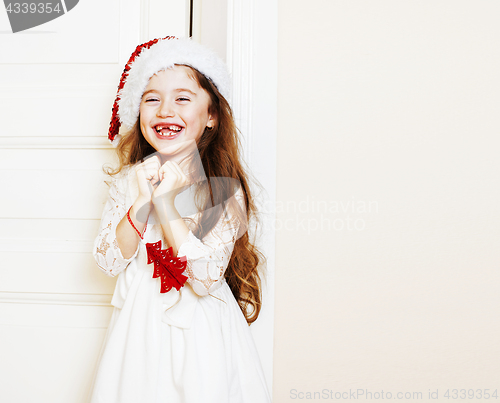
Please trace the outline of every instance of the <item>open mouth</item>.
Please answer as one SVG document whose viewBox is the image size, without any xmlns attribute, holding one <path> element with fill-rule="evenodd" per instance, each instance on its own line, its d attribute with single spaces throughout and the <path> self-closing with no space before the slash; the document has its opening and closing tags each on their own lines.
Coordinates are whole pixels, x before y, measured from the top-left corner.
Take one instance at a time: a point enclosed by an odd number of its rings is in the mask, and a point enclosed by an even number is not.
<svg viewBox="0 0 500 403">
<path fill-rule="evenodd" d="M 161 124 L 154 127 L 154 128 L 158 134 L 159 135 L 167 138 L 177 136 L 183 129 L 184 128 L 180 126 L 175 124 L 163 125 Z"/>
</svg>

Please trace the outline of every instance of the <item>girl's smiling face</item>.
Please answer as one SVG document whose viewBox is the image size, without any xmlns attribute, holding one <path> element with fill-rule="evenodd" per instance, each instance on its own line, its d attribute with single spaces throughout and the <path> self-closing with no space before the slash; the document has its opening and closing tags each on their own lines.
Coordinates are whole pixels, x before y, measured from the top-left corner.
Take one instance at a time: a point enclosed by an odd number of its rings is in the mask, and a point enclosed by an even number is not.
<svg viewBox="0 0 500 403">
<path fill-rule="evenodd" d="M 216 119 L 209 113 L 210 98 L 207 92 L 201 88 L 193 76 L 189 67 L 177 65 L 172 68 L 158 72 L 151 77 L 143 95 L 140 106 L 140 125 L 142 134 L 149 144 L 161 154 L 170 156 L 178 155 L 183 151 L 191 150 L 201 136 L 206 127 L 213 127 Z"/>
</svg>

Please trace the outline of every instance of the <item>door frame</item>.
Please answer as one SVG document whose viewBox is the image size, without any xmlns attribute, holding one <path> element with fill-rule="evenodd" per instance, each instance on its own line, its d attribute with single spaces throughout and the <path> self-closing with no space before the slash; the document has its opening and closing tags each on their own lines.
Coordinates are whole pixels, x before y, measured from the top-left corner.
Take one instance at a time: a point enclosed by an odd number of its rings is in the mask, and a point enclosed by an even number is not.
<svg viewBox="0 0 500 403">
<path fill-rule="evenodd" d="M 264 193 L 259 199 L 263 231 L 259 243 L 267 259 L 267 273 L 264 290 L 262 311 L 257 322 L 252 325 L 252 332 L 258 346 L 266 377 L 270 381 L 269 388 L 272 394 L 273 365 L 274 293 L 276 198 L 276 154 L 277 132 L 277 46 L 278 32 L 277 28 L 278 16 L 277 0 L 228 0 L 227 51 L 227 63 L 231 73 L 233 82 L 232 97 L 231 101 L 235 117 L 243 138 L 244 156 L 251 170 L 264 189 Z"/>
</svg>

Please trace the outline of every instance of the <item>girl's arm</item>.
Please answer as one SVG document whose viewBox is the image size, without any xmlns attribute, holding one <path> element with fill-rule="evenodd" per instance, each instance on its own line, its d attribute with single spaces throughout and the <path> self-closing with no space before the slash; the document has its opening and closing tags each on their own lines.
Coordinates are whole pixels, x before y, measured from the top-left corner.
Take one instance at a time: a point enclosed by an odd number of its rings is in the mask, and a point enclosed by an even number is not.
<svg viewBox="0 0 500 403">
<path fill-rule="evenodd" d="M 138 233 L 143 234 L 148 218 L 153 206 L 151 199 L 152 195 L 152 191 L 156 186 L 150 184 L 158 182 L 158 169 L 160 165 L 158 156 L 153 156 L 135 167 L 136 175 L 139 191 L 137 198 L 131 207 L 128 214 L 123 217 L 117 226 L 116 231 L 116 240 L 123 256 L 128 259 L 134 256 L 141 238 Z"/>
<path fill-rule="evenodd" d="M 168 160 L 159 170 L 158 175 L 161 182 L 155 190 L 152 197 L 152 202 L 160 222 L 166 242 L 173 250 L 174 255 L 176 255 L 180 246 L 186 238 L 189 230 L 177 210 L 174 203 L 177 195 L 184 187 L 189 185 L 189 179 L 177 163 Z"/>
<path fill-rule="evenodd" d="M 233 217 L 224 209 L 218 222 L 214 228 L 202 239 L 197 238 L 190 230 L 185 242 L 180 247 L 178 253 L 178 257 L 185 256 L 187 259 L 187 266 L 186 270 L 188 277 L 188 282 L 196 293 L 201 296 L 209 295 L 221 286 L 234 248 L 235 243 L 243 234 L 246 230 L 246 225 L 244 225 L 235 217 Z"/>
<path fill-rule="evenodd" d="M 125 205 L 125 192 L 128 170 L 126 174 L 122 172 L 119 178 L 111 176 L 110 192 L 101 220 L 99 234 L 94 243 L 93 254 L 98 266 L 109 276 L 115 276 L 125 269 L 139 251 L 139 244 L 140 238 L 136 231 L 129 221 L 127 215 L 128 209 Z M 159 182 L 158 170 L 160 166 L 159 158 L 155 156 L 135 166 L 135 170 L 139 189 L 138 197 L 130 209 L 130 218 L 135 227 L 142 234 L 146 225 L 152 206 L 151 195 L 156 186 L 151 184 Z"/>
<path fill-rule="evenodd" d="M 137 230 L 142 234 L 143 234 L 149 214 L 152 208 L 152 204 L 151 200 L 144 200 L 139 196 L 131 207 L 129 215 L 130 218 L 137 231 L 132 226 L 126 214 L 117 225 L 116 232 L 116 239 L 120 250 L 124 258 L 128 259 L 135 255 L 140 239 Z"/>
<path fill-rule="evenodd" d="M 202 240 L 196 237 L 188 228 L 174 206 L 172 201 L 153 199 L 155 209 L 161 219 L 162 227 L 166 241 L 173 249 L 176 256 L 187 258 L 186 274 L 189 276 L 187 281 L 198 295 L 205 296 L 214 291 L 222 285 L 222 281 L 237 239 L 243 235 L 247 228 L 246 223 L 242 223 L 225 208 L 227 204 L 214 207 L 221 214 L 217 223 Z M 237 203 L 244 213 L 245 207 L 243 193 L 240 186 L 237 193 L 227 202 L 232 203 Z"/>
<path fill-rule="evenodd" d="M 132 253 L 129 248 L 133 248 L 133 244 L 128 244 L 123 255 L 118 243 L 117 234 L 118 227 L 124 219 L 128 221 L 126 217 L 125 193 L 123 187 L 124 178 L 119 178 L 111 177 L 109 185 L 110 186 L 109 193 L 102 215 L 98 235 L 95 240 L 93 248 L 93 255 L 99 268 L 107 275 L 113 277 L 117 275 L 124 270 L 137 254 L 139 249 L 137 243 Z M 120 232 L 123 238 L 123 227 Z M 123 239 L 119 241 L 123 243 Z"/>
<path fill-rule="evenodd" d="M 173 201 L 169 199 L 156 199 L 154 204 L 157 215 L 160 220 L 165 239 L 168 245 L 172 247 L 174 255 L 177 255 L 179 248 L 188 236 L 189 230 L 184 221 L 181 217 L 176 208 Z"/>
</svg>

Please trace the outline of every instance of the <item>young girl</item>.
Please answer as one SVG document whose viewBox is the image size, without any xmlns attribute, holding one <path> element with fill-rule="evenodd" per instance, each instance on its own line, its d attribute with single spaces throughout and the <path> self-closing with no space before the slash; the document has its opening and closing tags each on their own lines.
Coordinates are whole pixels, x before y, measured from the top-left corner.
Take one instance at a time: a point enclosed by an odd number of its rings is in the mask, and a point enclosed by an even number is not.
<svg viewBox="0 0 500 403">
<path fill-rule="evenodd" d="M 258 316 L 261 304 L 261 286 L 258 269 L 263 257 L 249 239 L 247 227 L 255 212 L 246 174 L 240 160 L 239 139 L 227 99 L 230 79 L 225 65 L 213 52 L 190 40 L 168 37 L 139 45 L 125 67 L 114 106 L 109 136 L 116 148 L 120 166 L 114 171 L 110 171 L 110 191 L 93 251 L 98 266 L 109 276 L 119 276 L 111 303 L 115 307 L 100 355 L 91 393 L 91 403 L 265 403 L 271 401 L 249 326 Z M 123 136 L 117 132 L 122 123 L 129 129 Z"/>
</svg>

